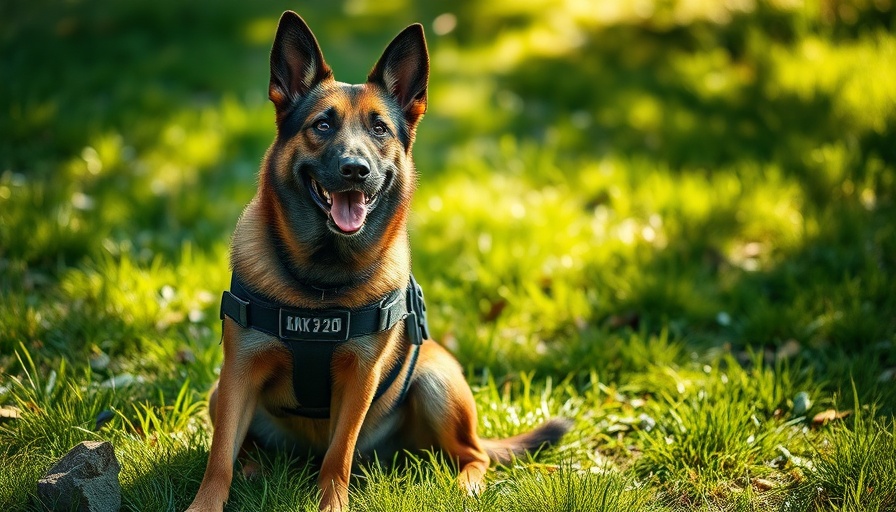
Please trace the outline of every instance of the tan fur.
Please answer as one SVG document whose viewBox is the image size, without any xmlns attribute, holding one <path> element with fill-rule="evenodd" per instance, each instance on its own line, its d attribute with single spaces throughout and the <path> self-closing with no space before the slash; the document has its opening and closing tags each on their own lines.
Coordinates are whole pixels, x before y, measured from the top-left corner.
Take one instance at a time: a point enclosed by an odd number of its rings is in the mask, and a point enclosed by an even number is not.
<svg viewBox="0 0 896 512">
<path fill-rule="evenodd" d="M 321 463 L 318 483 L 321 493 L 320 509 L 333 512 L 347 509 L 349 477 L 357 456 L 377 455 L 383 461 L 404 450 L 438 449 L 459 466 L 459 484 L 471 494 L 481 491 L 492 453 L 502 460 L 557 438 L 566 428 L 555 424 L 550 436 L 535 432 L 502 442 L 482 442 L 476 433 L 477 419 L 473 396 L 458 362 L 443 348 L 431 340 L 423 342 L 405 401 L 396 404 L 410 366 L 404 325 L 401 321 L 388 331 L 349 340 L 338 347 L 331 362 L 332 381 L 330 419 L 313 419 L 284 415 L 281 409 L 295 407 L 291 354 L 277 338 L 239 325 L 227 316 L 223 326 L 224 359 L 219 379 L 210 393 L 209 408 L 214 430 L 207 469 L 190 511 L 220 511 L 228 498 L 235 460 L 245 440 L 265 448 L 314 454 Z M 322 59 L 314 68 L 326 70 L 317 84 L 299 82 L 300 92 L 321 91 L 317 103 L 310 105 L 308 119 L 330 108 L 342 122 L 340 132 L 329 139 L 304 126 L 288 139 L 281 134 L 265 155 L 257 193 L 240 218 L 232 238 L 231 267 L 244 283 L 287 306 L 302 308 L 356 308 L 373 302 L 407 284 L 411 267 L 406 218 L 416 180 L 410 149 L 395 138 L 371 142 L 368 124 L 371 115 L 387 112 L 386 88 L 373 82 L 354 87 L 333 81 Z M 397 170 L 395 189 L 399 199 L 388 220 L 359 256 L 348 250 L 332 256 L 339 272 L 365 276 L 346 291 L 322 296 L 297 281 L 295 275 L 309 269 L 325 276 L 332 263 L 301 241 L 310 223 L 321 223 L 319 212 L 309 218 L 290 217 L 281 196 L 294 201 L 297 187 L 293 165 L 296 158 L 321 158 L 333 144 L 362 150 Z M 292 62 L 279 74 L 272 73 L 271 99 L 277 108 L 278 126 L 289 121 L 290 91 L 283 86 L 285 69 L 306 69 Z M 417 122 L 425 110 L 425 90 L 406 105 L 401 120 L 388 119 L 390 131 L 398 132 L 397 122 L 407 123 L 410 142 Z M 378 385 L 396 361 L 405 361 L 400 375 L 383 396 L 373 402 Z M 402 69 L 382 64 L 389 72 L 390 87 L 401 87 Z M 303 26 L 288 13 L 283 17 L 297 31 Z M 426 57 L 423 43 L 423 56 L 411 62 L 419 67 Z"/>
</svg>

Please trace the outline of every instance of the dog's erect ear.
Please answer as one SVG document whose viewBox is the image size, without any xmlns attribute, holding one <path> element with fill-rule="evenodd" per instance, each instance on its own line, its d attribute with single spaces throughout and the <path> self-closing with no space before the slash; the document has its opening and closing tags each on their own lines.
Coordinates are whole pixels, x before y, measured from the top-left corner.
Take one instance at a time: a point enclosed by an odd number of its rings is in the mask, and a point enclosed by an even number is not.
<svg viewBox="0 0 896 512">
<path fill-rule="evenodd" d="M 325 62 L 319 46 L 311 30 L 301 17 L 292 11 L 285 11 L 281 17 L 270 56 L 271 70 L 269 97 L 275 106 L 278 118 L 288 111 L 295 100 L 307 94 L 316 84 L 332 76 L 332 72 Z"/>
<path fill-rule="evenodd" d="M 429 69 L 429 59 L 422 25 L 414 24 L 405 29 L 393 39 L 368 76 L 368 82 L 381 85 L 395 98 L 402 109 L 412 131 L 426 110 L 427 102 L 427 89 Z"/>
</svg>

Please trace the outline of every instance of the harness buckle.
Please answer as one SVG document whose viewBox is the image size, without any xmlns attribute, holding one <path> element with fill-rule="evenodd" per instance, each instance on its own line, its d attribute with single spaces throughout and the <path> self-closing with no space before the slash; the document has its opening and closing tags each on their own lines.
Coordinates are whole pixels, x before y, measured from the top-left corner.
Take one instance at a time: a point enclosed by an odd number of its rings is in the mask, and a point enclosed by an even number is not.
<svg viewBox="0 0 896 512">
<path fill-rule="evenodd" d="M 225 291 L 222 296 L 222 301 L 220 315 L 220 319 L 223 320 L 225 316 L 228 316 L 238 323 L 242 328 L 249 328 L 248 313 L 249 302 L 238 297 L 229 291 Z"/>
<path fill-rule="evenodd" d="M 397 294 L 394 294 L 394 297 L 387 297 L 382 300 L 379 305 L 379 320 L 378 331 L 384 331 L 392 327 L 399 319 L 396 314 L 395 307 L 401 299 L 401 293 Z"/>
<path fill-rule="evenodd" d="M 409 286 L 407 291 L 408 313 L 406 320 L 406 328 L 414 345 L 420 345 L 425 339 L 429 339 L 429 335 L 426 314 L 426 309 L 424 297 L 422 289 L 411 274 Z"/>
</svg>

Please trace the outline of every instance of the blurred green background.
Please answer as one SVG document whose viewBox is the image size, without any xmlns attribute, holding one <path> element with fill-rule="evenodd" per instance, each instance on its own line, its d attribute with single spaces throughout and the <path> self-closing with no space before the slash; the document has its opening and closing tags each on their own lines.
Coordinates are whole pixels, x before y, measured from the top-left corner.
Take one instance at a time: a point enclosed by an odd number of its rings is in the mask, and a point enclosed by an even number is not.
<svg viewBox="0 0 896 512">
<path fill-rule="evenodd" d="M 255 190 L 257 165 L 274 135 L 273 109 L 266 97 L 270 47 L 280 12 L 293 8 L 310 23 L 338 80 L 361 82 L 390 39 L 409 23 L 423 22 L 432 57 L 428 111 L 419 129 L 414 153 L 421 179 L 411 222 L 414 270 L 427 292 L 433 334 L 456 354 L 475 384 L 528 372 L 581 387 L 594 377 L 637 396 L 655 397 L 682 389 L 678 371 L 718 364 L 789 364 L 821 408 L 851 394 L 886 416 L 896 411 L 896 13 L 892 0 L 713 0 L 414 2 L 399 0 L 319 2 L 12 0 L 0 5 L 0 375 L 0 403 L 19 403 L 31 356 L 31 373 L 55 379 L 63 367 L 97 408 L 152 398 L 171 405 L 183 387 L 198 398 L 211 383 L 220 360 L 218 300 L 228 281 L 227 246 L 236 218 Z M 92 398 L 90 385 L 117 378 L 134 389 Z M 70 448 L 71 435 L 37 450 L 48 459 Z M 765 413 L 793 404 L 779 389 Z M 86 410 L 68 419 L 86 426 L 96 411 Z M 28 451 L 21 432 L 8 454 Z M 41 463 L 30 461 L 26 475 L 37 472 Z M 18 427 L 6 425 L 7 442 Z"/>
</svg>

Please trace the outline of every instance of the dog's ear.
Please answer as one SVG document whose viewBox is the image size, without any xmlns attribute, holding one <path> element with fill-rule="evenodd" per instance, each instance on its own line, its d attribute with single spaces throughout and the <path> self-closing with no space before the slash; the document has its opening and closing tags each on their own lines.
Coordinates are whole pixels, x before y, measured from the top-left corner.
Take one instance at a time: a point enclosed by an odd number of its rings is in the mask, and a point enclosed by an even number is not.
<svg viewBox="0 0 896 512">
<path fill-rule="evenodd" d="M 318 83 L 333 76 L 332 72 L 325 62 L 319 46 L 311 30 L 302 18 L 294 12 L 286 10 L 281 17 L 270 56 L 271 70 L 269 97 L 274 104 L 277 112 L 278 119 L 288 111 L 296 99 L 304 96 Z"/>
<path fill-rule="evenodd" d="M 378 84 L 383 87 L 397 100 L 412 131 L 426 110 L 427 102 L 427 89 L 429 69 L 429 58 L 422 25 L 414 24 L 405 29 L 393 39 L 368 76 L 368 82 Z"/>
</svg>

